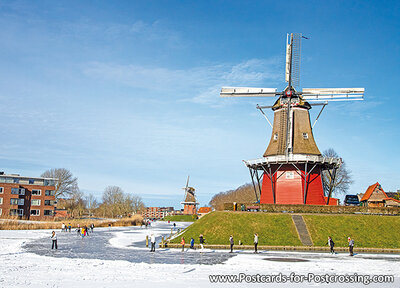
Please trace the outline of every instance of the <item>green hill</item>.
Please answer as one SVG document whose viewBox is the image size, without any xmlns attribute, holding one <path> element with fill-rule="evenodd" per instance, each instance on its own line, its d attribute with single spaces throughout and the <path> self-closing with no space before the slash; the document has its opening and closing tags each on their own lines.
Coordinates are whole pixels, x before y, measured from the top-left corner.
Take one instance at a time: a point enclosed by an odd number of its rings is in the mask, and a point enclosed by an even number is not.
<svg viewBox="0 0 400 288">
<path fill-rule="evenodd" d="M 312 238 L 315 246 L 325 246 L 327 242 L 327 237 L 331 235 L 337 247 L 344 247 L 348 245 L 347 238 L 350 235 L 355 241 L 356 247 L 387 248 L 400 248 L 400 216 L 394 216 L 360 215 L 302 215 L 305 221 Z"/>
<path fill-rule="evenodd" d="M 234 235 L 235 245 L 240 240 L 245 245 L 252 245 L 254 232 L 259 234 L 259 245 L 276 246 L 302 246 L 301 242 L 298 237 L 298 235 L 290 214 L 274 213 L 225 212 L 211 212 L 195 222 L 185 230 L 182 236 L 188 241 L 193 237 L 198 244 L 199 235 L 203 234 L 207 244 L 216 244 L 229 245 L 229 235 Z M 400 248 L 400 217 L 396 216 L 352 215 L 309 215 L 305 214 L 303 216 L 314 244 L 314 246 L 326 246 L 328 236 L 332 236 L 336 247 L 348 247 L 347 238 L 350 235 L 355 241 L 356 247 L 375 248 Z M 171 241 L 173 243 L 180 243 L 180 237 Z"/>
<path fill-rule="evenodd" d="M 203 234 L 207 244 L 229 244 L 229 236 L 232 234 L 236 245 L 240 239 L 242 244 L 249 245 L 253 244 L 254 233 L 259 233 L 259 245 L 289 245 L 296 246 L 301 245 L 294 225 L 290 215 L 284 214 L 250 213 L 234 212 L 213 212 L 206 215 L 187 228 L 182 235 L 188 241 L 192 236 L 198 244 L 199 235 Z M 174 239 L 171 243 L 180 243 L 180 236 L 179 239 Z"/>
</svg>

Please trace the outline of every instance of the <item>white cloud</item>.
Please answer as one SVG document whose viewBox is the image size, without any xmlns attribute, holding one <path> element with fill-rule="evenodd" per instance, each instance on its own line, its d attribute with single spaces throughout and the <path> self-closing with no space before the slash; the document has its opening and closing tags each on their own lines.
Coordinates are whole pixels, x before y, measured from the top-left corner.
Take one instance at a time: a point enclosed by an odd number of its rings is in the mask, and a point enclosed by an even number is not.
<svg viewBox="0 0 400 288">
<path fill-rule="evenodd" d="M 130 40 L 134 40 L 136 45 L 146 43 L 152 43 L 154 46 L 154 42 L 160 43 L 164 46 L 168 47 L 182 47 L 183 45 L 180 35 L 177 31 L 168 28 L 168 24 L 163 22 L 164 21 L 157 20 L 153 22 L 146 22 L 142 20 L 137 20 L 130 23 L 116 23 L 112 22 L 98 23 L 94 23 L 87 19 L 76 21 L 77 22 L 62 22 L 59 24 L 59 28 L 63 33 L 65 35 L 85 39 L 88 37 L 96 37 L 102 40 L 107 39 L 113 41 L 119 39 L 125 42 Z"/>
<path fill-rule="evenodd" d="M 147 67 L 136 65 L 124 65 L 95 62 L 87 64 L 83 71 L 86 75 L 94 78 L 116 82 L 130 87 L 144 89 L 157 93 L 163 92 L 164 93 L 172 94 L 180 100 L 215 106 L 225 102 L 219 98 L 219 91 L 222 86 L 275 86 L 283 76 L 279 69 L 279 59 L 275 58 L 269 59 L 252 59 L 236 64 L 220 64 L 184 69 L 173 69 L 161 67 Z"/>
</svg>

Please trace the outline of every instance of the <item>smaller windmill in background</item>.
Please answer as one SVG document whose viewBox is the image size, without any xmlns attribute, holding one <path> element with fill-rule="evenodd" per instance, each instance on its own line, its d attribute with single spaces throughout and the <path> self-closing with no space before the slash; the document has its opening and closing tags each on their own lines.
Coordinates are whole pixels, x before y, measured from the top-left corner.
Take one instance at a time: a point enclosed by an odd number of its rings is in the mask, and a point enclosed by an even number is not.
<svg viewBox="0 0 400 288">
<path fill-rule="evenodd" d="M 196 215 L 197 213 L 197 205 L 199 205 L 199 203 L 197 201 L 195 194 L 195 188 L 191 187 L 189 187 L 189 177 L 191 176 L 188 176 L 186 186 L 183 188 L 185 191 L 184 201 L 180 203 L 184 205 L 184 212 L 182 212 L 186 215 Z"/>
</svg>

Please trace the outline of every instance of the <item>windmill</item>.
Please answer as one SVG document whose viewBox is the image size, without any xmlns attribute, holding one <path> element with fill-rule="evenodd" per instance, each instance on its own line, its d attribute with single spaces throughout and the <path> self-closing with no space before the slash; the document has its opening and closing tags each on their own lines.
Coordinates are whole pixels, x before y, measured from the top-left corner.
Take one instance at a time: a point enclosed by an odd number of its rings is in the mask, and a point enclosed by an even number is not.
<svg viewBox="0 0 400 288">
<path fill-rule="evenodd" d="M 184 205 L 184 214 L 194 215 L 197 214 L 197 205 L 200 203 L 197 203 L 195 193 L 195 188 L 191 187 L 189 187 L 189 177 L 188 175 L 186 186 L 183 188 L 185 192 L 184 201 L 180 203 Z"/>
<path fill-rule="evenodd" d="M 326 171 L 334 180 L 337 170 L 343 161 L 339 158 L 323 157 L 320 152 L 315 142 L 312 130 L 323 110 L 329 101 L 348 101 L 363 100 L 364 88 L 307 88 L 299 89 L 300 77 L 300 64 L 301 38 L 307 38 L 298 33 L 287 34 L 286 49 L 285 81 L 289 84 L 281 93 L 275 88 L 249 88 L 245 87 L 231 88 L 221 88 L 220 97 L 278 97 L 273 106 L 260 106 L 256 107 L 264 116 L 272 128 L 272 135 L 268 146 L 262 158 L 243 161 L 249 169 L 256 196 L 257 202 L 271 204 L 300 204 L 329 205 L 329 196 L 325 198 L 322 182 L 322 172 Z M 311 126 L 309 111 L 313 106 L 322 106 L 320 112 Z M 273 125 L 262 109 L 271 108 L 274 112 Z"/>
</svg>

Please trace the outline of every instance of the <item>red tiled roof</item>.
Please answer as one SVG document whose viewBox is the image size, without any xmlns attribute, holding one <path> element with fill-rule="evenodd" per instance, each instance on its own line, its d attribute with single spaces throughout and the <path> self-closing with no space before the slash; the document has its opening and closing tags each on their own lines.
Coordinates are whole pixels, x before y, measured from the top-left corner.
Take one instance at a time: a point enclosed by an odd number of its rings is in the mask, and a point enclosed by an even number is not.
<svg viewBox="0 0 400 288">
<path fill-rule="evenodd" d="M 389 197 L 384 199 L 385 200 L 392 200 L 396 202 L 400 203 L 400 200 L 399 200 L 393 198 Z"/>
<path fill-rule="evenodd" d="M 201 207 L 198 209 L 198 213 L 207 213 L 211 212 L 211 208 L 209 207 Z"/>
<path fill-rule="evenodd" d="M 380 185 L 379 182 L 376 183 L 368 187 L 367 191 L 365 192 L 361 200 L 359 201 L 364 201 L 368 200 L 371 196 L 373 192 L 378 185 Z M 386 198 L 388 198 L 386 194 L 382 188 L 381 189 Z"/>
</svg>

